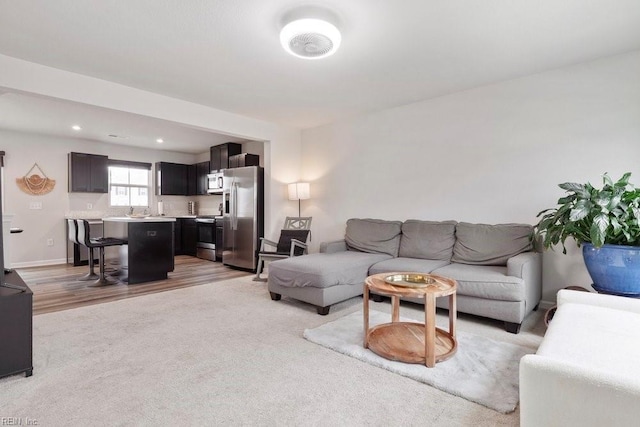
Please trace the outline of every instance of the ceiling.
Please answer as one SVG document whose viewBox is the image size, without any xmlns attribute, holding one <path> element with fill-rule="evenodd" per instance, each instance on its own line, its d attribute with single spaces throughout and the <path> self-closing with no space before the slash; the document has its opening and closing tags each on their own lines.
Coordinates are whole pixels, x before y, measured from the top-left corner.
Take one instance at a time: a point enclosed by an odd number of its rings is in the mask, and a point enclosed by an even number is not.
<svg viewBox="0 0 640 427">
<path fill-rule="evenodd" d="M 210 146 L 228 142 L 239 142 L 244 140 L 234 137 L 209 132 L 162 120 L 89 105 L 18 93 L 0 93 L 0 129 L 19 131 L 68 138 L 76 138 L 137 147 L 195 154 L 206 152 Z M 82 129 L 78 132 L 71 128 L 78 124 Z M 163 139 L 162 144 L 158 143 L 156 139 Z"/>
<path fill-rule="evenodd" d="M 640 49 L 640 0 L 405 0 L 401 1 L 335 0 L 300 1 L 296 0 L 127 0 L 103 0 L 96 2 L 77 0 L 0 0 L 0 54 L 107 80 L 263 120 L 304 129 L 356 115 L 397 106 L 586 61 Z M 278 43 L 284 16 L 309 4 L 332 12 L 344 38 L 336 54 L 322 60 L 308 61 L 288 55 Z M 43 101 L 16 101 L 10 97 L 10 105 L 44 107 Z"/>
</svg>

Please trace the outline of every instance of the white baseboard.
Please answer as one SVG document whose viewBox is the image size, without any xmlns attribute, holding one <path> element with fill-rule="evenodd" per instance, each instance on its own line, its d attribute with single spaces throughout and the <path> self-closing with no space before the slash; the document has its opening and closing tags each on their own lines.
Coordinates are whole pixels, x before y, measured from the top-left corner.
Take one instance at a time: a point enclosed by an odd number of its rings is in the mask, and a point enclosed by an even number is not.
<svg viewBox="0 0 640 427">
<path fill-rule="evenodd" d="M 22 262 L 15 262 L 11 263 L 11 268 L 22 268 L 35 267 L 55 265 L 63 264 L 67 264 L 67 258 L 61 258 L 63 259 L 42 260 L 38 261 Z"/>
</svg>

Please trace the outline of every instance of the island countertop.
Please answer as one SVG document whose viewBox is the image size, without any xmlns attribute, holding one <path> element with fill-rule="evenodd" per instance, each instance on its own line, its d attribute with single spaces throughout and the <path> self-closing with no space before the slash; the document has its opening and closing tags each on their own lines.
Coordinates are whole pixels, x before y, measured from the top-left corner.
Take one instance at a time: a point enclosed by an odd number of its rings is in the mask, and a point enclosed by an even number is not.
<svg viewBox="0 0 640 427">
<path fill-rule="evenodd" d="M 173 217 L 105 217 L 101 219 L 104 221 L 123 222 L 133 222 L 137 223 L 148 222 L 175 222 L 177 218 Z"/>
</svg>

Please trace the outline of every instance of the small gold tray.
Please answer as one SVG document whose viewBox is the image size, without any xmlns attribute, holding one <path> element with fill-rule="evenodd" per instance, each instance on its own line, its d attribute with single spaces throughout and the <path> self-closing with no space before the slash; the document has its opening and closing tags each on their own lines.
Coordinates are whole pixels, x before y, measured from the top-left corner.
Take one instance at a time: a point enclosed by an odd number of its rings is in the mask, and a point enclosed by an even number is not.
<svg viewBox="0 0 640 427">
<path fill-rule="evenodd" d="M 385 282 L 391 285 L 397 286 L 418 288 L 425 287 L 435 284 L 435 280 L 429 276 L 424 274 L 397 274 L 393 275 L 390 275 L 384 278 Z"/>
</svg>

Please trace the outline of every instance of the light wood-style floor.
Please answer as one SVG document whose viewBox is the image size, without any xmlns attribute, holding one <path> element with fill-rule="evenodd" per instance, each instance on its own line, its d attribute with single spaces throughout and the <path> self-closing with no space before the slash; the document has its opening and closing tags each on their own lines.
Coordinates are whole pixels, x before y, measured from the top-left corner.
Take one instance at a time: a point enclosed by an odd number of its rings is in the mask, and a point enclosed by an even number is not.
<svg viewBox="0 0 640 427">
<path fill-rule="evenodd" d="M 175 270 L 169 274 L 169 278 L 165 280 L 129 285 L 121 283 L 116 285 L 100 287 L 91 287 L 87 286 L 90 282 L 77 281 L 76 278 L 86 274 L 89 266 L 82 266 L 74 267 L 68 264 L 51 266 L 16 269 L 22 278 L 33 291 L 33 315 L 58 311 L 83 306 L 96 304 L 160 292 L 204 284 L 245 276 L 252 273 L 232 269 L 219 262 L 213 262 L 189 256 L 176 256 L 175 261 Z"/>
</svg>

